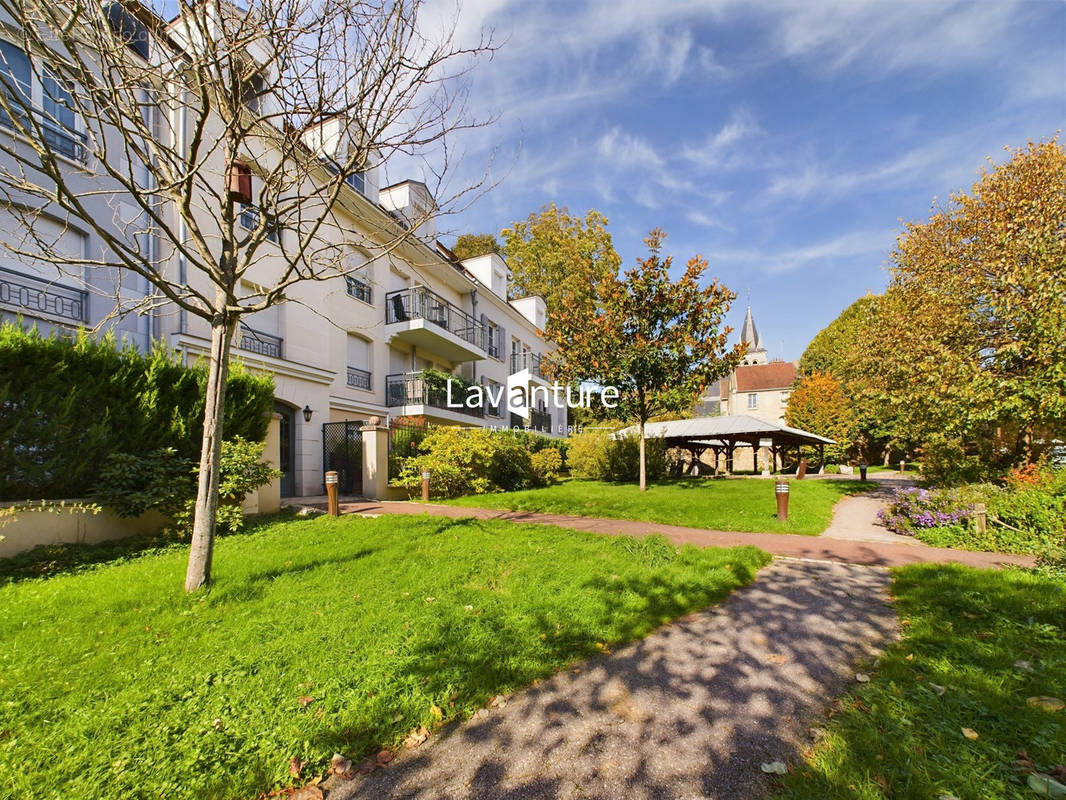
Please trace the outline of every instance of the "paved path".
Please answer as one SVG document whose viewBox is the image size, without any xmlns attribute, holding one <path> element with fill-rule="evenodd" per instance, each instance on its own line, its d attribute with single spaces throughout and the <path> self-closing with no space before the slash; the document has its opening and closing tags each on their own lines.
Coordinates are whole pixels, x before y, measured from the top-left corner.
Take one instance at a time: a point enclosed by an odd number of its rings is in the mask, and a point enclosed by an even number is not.
<svg viewBox="0 0 1066 800">
<path fill-rule="evenodd" d="M 1032 565 L 1035 560 L 1027 556 L 984 553 L 930 547 L 907 537 L 898 537 L 902 542 L 888 542 L 783 534 L 726 532 L 634 521 L 477 508 L 395 501 L 360 501 L 341 503 L 341 513 L 381 515 L 388 514 L 412 515 L 427 514 L 456 518 L 492 519 L 518 523 L 548 524 L 603 534 L 641 536 L 659 533 L 678 544 L 689 543 L 699 546 L 753 545 L 777 556 L 875 566 L 896 566 L 914 563 L 956 563 L 978 567 L 995 567 L 1007 564 Z"/>
<path fill-rule="evenodd" d="M 831 522 L 822 536 L 833 539 L 904 544 L 914 544 L 915 539 L 890 532 L 877 518 L 878 511 L 887 505 L 896 489 L 914 485 L 913 481 L 895 473 L 876 473 L 870 476 L 880 485 L 871 491 L 863 494 L 845 497 L 836 504 Z"/>
<path fill-rule="evenodd" d="M 761 762 L 796 760 L 827 703 L 844 691 L 852 679 L 855 659 L 870 656 L 896 635 L 896 616 L 886 601 L 888 571 L 878 568 L 779 560 L 763 570 L 753 584 L 732 594 L 722 605 L 689 615 L 610 655 L 600 656 L 507 699 L 504 705 L 480 711 L 469 721 L 437 732 L 421 747 L 401 753 L 390 766 L 331 790 L 327 800 L 376 800 L 383 798 L 470 800 L 519 800 L 523 798 L 625 800 L 717 798 L 733 800 L 765 796 L 772 780 L 760 771 Z"/>
</svg>

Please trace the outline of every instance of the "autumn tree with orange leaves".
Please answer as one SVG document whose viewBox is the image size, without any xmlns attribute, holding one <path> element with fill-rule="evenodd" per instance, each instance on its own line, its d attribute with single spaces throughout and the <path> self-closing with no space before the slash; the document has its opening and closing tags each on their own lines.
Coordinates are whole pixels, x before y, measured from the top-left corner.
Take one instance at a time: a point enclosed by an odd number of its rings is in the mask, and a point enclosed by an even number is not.
<svg viewBox="0 0 1066 800">
<path fill-rule="evenodd" d="M 706 286 L 700 284 L 708 263 L 699 255 L 689 260 L 683 274 L 675 281 L 670 276 L 672 257 L 660 255 L 666 234 L 655 228 L 645 240 L 650 254 L 621 276 L 609 273 L 594 285 L 592 307 L 573 306 L 557 308 L 551 314 L 559 349 L 550 360 L 555 379 L 573 384 L 587 382 L 618 389 L 619 395 L 615 416 L 638 423 L 640 460 L 639 481 L 641 491 L 646 490 L 645 424 L 654 416 L 685 411 L 695 402 L 706 386 L 733 371 L 742 358 L 741 344 L 727 350 L 727 338 L 731 330 L 721 324 L 735 294 L 716 280 Z"/>
</svg>

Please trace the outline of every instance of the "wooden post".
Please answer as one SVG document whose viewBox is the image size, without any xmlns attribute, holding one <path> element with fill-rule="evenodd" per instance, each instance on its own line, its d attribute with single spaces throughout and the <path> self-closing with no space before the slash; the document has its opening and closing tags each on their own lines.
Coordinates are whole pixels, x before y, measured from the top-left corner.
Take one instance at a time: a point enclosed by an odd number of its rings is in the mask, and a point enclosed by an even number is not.
<svg viewBox="0 0 1066 800">
<path fill-rule="evenodd" d="M 325 484 L 327 492 L 328 506 L 328 512 L 330 516 L 339 517 L 338 476 L 338 472 L 334 471 L 327 471 L 325 474 Z"/>
<path fill-rule="evenodd" d="M 987 511 L 986 504 L 982 503 L 976 503 L 974 507 L 974 516 L 976 533 L 983 534 L 987 532 Z"/>
</svg>

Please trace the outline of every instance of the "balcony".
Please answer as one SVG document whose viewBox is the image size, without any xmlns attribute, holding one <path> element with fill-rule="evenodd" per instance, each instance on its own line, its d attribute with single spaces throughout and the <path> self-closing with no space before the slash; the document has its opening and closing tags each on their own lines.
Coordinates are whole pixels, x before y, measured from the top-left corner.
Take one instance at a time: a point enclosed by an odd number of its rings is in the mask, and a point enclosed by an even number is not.
<svg viewBox="0 0 1066 800">
<path fill-rule="evenodd" d="M 372 304 L 372 288 L 370 284 L 360 278 L 352 276 L 345 276 L 347 294 L 368 304 Z"/>
<path fill-rule="evenodd" d="M 385 299 L 386 311 L 385 335 L 389 341 L 397 339 L 422 348 L 454 363 L 486 358 L 486 326 L 442 297 L 423 287 L 388 292 Z"/>
<path fill-rule="evenodd" d="M 88 138 L 85 133 L 59 125 L 39 111 L 34 111 L 35 122 L 40 125 L 41 137 L 51 151 L 84 164 L 87 160 L 87 151 L 86 146 Z M 15 114 L 24 129 L 32 136 L 34 122 L 29 121 L 16 105 Z M 17 125 L 7 113 L 0 111 L 0 125 L 17 132 Z"/>
<path fill-rule="evenodd" d="M 240 330 L 239 349 L 265 356 L 281 359 L 283 351 L 283 338 L 254 329 L 242 324 Z"/>
<path fill-rule="evenodd" d="M 510 374 L 513 375 L 528 369 L 532 376 L 543 379 L 546 379 L 541 369 L 542 355 L 526 351 L 527 352 L 512 353 L 510 357 Z"/>
<path fill-rule="evenodd" d="M 38 277 L 6 269 L 0 267 L 0 303 L 35 316 L 43 316 L 78 323 L 87 323 L 88 294 L 86 291 L 66 286 Z"/>
<path fill-rule="evenodd" d="M 475 408 L 449 406 L 447 402 L 447 382 L 436 376 L 427 377 L 422 373 L 400 373 L 386 376 L 386 405 L 391 408 L 404 407 L 404 415 L 435 415 L 427 409 L 437 409 L 450 414 L 457 414 L 465 417 L 484 418 L 487 410 L 483 407 Z M 452 403 L 461 403 L 467 398 L 461 383 L 456 377 L 452 391 Z"/>
<path fill-rule="evenodd" d="M 372 387 L 372 372 L 355 367 L 347 366 L 347 386 L 363 390 L 370 391 Z"/>
</svg>

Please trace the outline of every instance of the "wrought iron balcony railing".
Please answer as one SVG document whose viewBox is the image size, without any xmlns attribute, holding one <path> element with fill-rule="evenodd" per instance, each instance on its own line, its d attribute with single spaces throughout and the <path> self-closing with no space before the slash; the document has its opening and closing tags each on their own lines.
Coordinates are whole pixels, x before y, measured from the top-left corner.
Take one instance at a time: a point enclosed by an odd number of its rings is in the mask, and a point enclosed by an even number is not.
<svg viewBox="0 0 1066 800">
<path fill-rule="evenodd" d="M 386 296 L 386 323 L 389 324 L 418 319 L 424 319 L 448 331 L 459 338 L 483 350 L 486 348 L 486 326 L 471 315 L 463 311 L 435 293 L 422 287 L 389 292 Z"/>
<path fill-rule="evenodd" d="M 485 407 L 471 408 L 464 405 L 460 407 L 448 405 L 447 383 L 436 376 L 428 377 L 421 373 L 400 373 L 386 376 L 386 406 L 393 407 L 415 405 L 426 405 L 470 416 L 481 418 L 486 415 Z M 456 404 L 464 403 L 467 394 L 457 378 L 452 385 L 452 402 Z"/>
<path fill-rule="evenodd" d="M 347 385 L 351 387 L 371 391 L 372 383 L 372 372 L 355 367 L 347 366 Z"/>
<path fill-rule="evenodd" d="M 532 429 L 546 433 L 551 432 L 552 421 L 550 413 L 543 411 L 532 409 L 530 413 L 530 418 L 529 425 Z"/>
<path fill-rule="evenodd" d="M 514 375 L 525 369 L 529 369 L 532 374 L 538 377 L 544 377 L 543 373 L 541 369 L 542 355 L 529 352 L 511 353 L 510 366 L 510 374 Z"/>
<path fill-rule="evenodd" d="M 241 336 L 239 344 L 240 349 L 266 356 L 270 356 L 279 359 L 283 357 L 283 338 L 254 329 L 242 324 L 240 331 Z"/>
<path fill-rule="evenodd" d="M 42 278 L 0 267 L 0 303 L 35 314 L 39 313 L 81 323 L 88 321 L 88 292 L 46 280 Z"/>
<path fill-rule="evenodd" d="M 86 133 L 58 125 L 39 111 L 35 111 L 34 116 L 41 129 L 41 137 L 51 150 L 72 159 L 84 163 L 88 160 L 86 145 L 88 138 Z M 18 119 L 17 123 L 5 112 L 0 112 L 0 125 L 17 132 L 20 125 L 28 134 L 33 135 L 33 124 L 19 109 L 15 109 Z"/>
<path fill-rule="evenodd" d="M 354 276 L 345 276 L 347 294 L 368 304 L 372 304 L 372 286 L 367 282 Z"/>
</svg>

